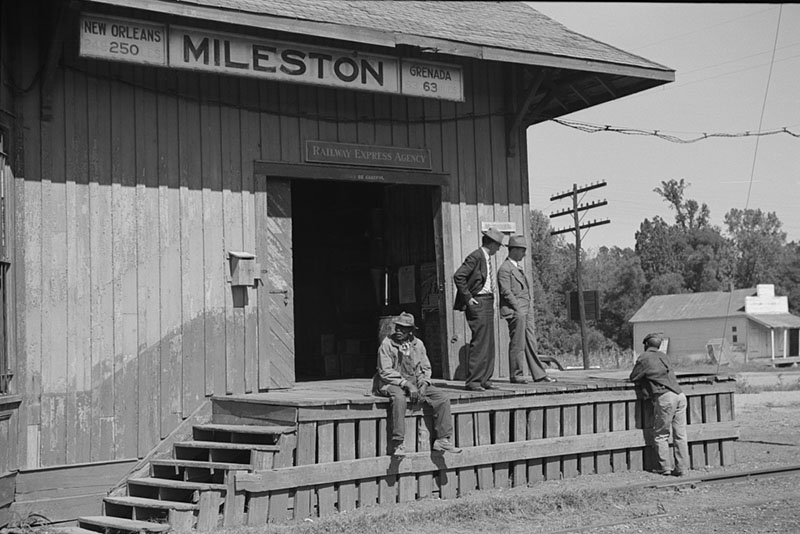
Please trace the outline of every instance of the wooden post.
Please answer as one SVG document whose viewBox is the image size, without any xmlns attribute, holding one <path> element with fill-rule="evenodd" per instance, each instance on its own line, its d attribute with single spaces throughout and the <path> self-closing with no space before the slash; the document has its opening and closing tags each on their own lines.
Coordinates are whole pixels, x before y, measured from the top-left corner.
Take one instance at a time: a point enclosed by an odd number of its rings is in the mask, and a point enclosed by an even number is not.
<svg viewBox="0 0 800 534">
<path fill-rule="evenodd" d="M 578 211 L 578 189 L 577 184 L 573 184 L 573 213 L 575 233 L 576 265 L 576 274 L 578 298 L 579 320 L 584 369 L 590 369 L 590 364 L 588 350 L 588 345 L 586 331 L 586 323 L 581 261 L 581 240 L 580 223 Z"/>
</svg>

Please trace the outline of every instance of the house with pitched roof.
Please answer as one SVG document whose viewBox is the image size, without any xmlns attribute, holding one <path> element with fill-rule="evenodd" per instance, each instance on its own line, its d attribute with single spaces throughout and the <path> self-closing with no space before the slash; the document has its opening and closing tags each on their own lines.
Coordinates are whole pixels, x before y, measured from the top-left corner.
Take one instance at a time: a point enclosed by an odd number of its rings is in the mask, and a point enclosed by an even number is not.
<svg viewBox="0 0 800 534">
<path fill-rule="evenodd" d="M 740 358 L 745 361 L 761 358 L 783 358 L 800 355 L 800 317 L 789 312 L 787 296 L 775 296 L 773 284 L 760 284 L 756 288 L 738 289 L 731 292 L 705 292 L 689 294 L 659 295 L 650 297 L 640 309 L 629 320 L 633 327 L 633 338 L 637 344 L 650 332 L 662 332 L 668 340 L 667 351 L 669 355 L 693 357 L 703 357 L 713 350 L 712 357 L 721 357 L 725 359 Z"/>
</svg>

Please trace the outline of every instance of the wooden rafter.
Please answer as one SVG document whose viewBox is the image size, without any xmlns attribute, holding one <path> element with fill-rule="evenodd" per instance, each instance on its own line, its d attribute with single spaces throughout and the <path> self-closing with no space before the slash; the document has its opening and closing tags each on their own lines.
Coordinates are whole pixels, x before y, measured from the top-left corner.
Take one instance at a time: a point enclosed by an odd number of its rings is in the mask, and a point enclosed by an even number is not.
<svg viewBox="0 0 800 534">
<path fill-rule="evenodd" d="M 618 96 L 616 92 L 603 80 L 601 76 L 594 76 L 595 79 L 614 99 L 618 98 Z"/>
</svg>

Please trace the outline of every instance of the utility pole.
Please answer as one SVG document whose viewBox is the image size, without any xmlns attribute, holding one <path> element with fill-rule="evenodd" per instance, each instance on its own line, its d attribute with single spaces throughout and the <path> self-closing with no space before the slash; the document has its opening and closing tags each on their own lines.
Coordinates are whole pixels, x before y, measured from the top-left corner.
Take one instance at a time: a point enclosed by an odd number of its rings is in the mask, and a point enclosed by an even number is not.
<svg viewBox="0 0 800 534">
<path fill-rule="evenodd" d="M 550 218 L 571 214 L 573 218 L 573 226 L 557 230 L 551 231 L 551 236 L 567 232 L 575 232 L 576 270 L 579 321 L 581 336 L 584 369 L 588 370 L 590 365 L 586 332 L 586 322 L 581 262 L 581 230 L 610 223 L 610 219 L 596 220 L 581 224 L 578 212 L 607 205 L 606 200 L 579 205 L 578 200 L 578 194 L 607 185 L 606 181 L 602 181 L 579 187 L 574 183 L 572 190 L 557 194 L 550 197 L 550 202 L 572 196 L 572 207 L 551 214 Z"/>
</svg>

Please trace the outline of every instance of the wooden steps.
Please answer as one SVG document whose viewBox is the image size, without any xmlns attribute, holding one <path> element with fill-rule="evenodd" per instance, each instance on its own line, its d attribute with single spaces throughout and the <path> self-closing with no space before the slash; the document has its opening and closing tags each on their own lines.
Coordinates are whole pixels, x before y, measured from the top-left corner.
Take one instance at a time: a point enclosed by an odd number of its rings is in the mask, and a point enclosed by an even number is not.
<svg viewBox="0 0 800 534">
<path fill-rule="evenodd" d="M 150 460 L 149 477 L 127 480 L 127 496 L 109 496 L 104 499 L 104 516 L 80 517 L 76 529 L 107 534 L 163 532 L 170 529 L 177 530 L 197 529 L 204 531 L 215 530 L 224 516 L 226 502 L 234 499 L 232 473 L 270 469 L 275 466 L 291 466 L 294 458 L 295 427 L 276 425 L 243 425 L 211 423 L 195 425 L 192 432 L 193 439 L 174 443 L 171 458 Z M 71 532 L 66 534 L 87 534 L 84 532 Z"/>
<path fill-rule="evenodd" d="M 101 516 L 87 516 L 78 519 L 78 527 L 85 530 L 95 532 L 111 533 L 121 531 L 136 533 L 160 533 L 170 530 L 170 524 L 133 520 L 119 517 Z"/>
</svg>

